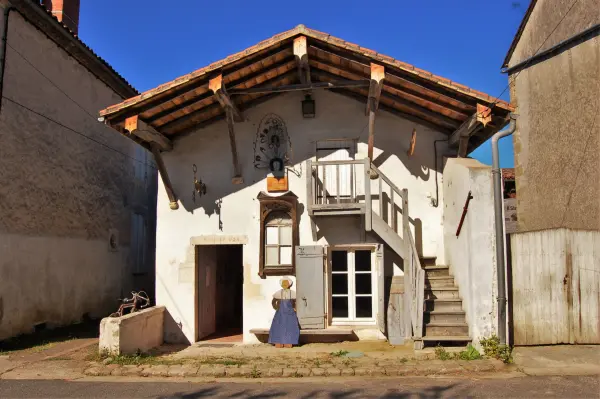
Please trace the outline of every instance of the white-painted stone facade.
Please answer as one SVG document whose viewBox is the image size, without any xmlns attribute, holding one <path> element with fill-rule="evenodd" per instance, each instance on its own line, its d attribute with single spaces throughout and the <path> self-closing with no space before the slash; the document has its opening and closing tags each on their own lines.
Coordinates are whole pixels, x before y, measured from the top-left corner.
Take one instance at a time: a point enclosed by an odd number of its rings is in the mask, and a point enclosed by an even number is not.
<svg viewBox="0 0 600 399">
<path fill-rule="evenodd" d="M 260 219 L 258 193 L 267 190 L 266 179 L 268 171 L 253 168 L 254 143 L 260 122 L 265 114 L 274 113 L 284 119 L 291 142 L 293 167 L 288 167 L 289 189 L 299 197 L 299 245 L 336 245 L 361 243 L 364 232 L 358 216 L 328 217 L 317 218 L 318 240 L 313 242 L 310 222 L 306 207 L 306 159 L 315 160 L 316 141 L 331 139 L 358 139 L 357 159 L 366 158 L 368 128 L 363 103 L 326 91 L 316 91 L 314 95 L 317 113 L 315 119 L 304 119 L 301 112 L 302 93 L 289 93 L 245 111 L 246 122 L 234 125 L 244 184 L 232 185 L 233 169 L 226 123 L 220 121 L 174 141 L 174 150 L 162 154 L 175 191 L 180 199 L 180 210 L 171 210 L 164 186 L 159 184 L 157 212 L 156 286 L 157 304 L 166 306 L 165 340 L 194 342 L 196 334 L 195 305 L 194 244 L 215 243 L 215 236 L 223 236 L 226 242 L 243 244 L 244 289 L 243 296 L 243 322 L 244 342 L 255 342 L 257 338 L 248 331 L 254 328 L 269 328 L 274 314 L 271 304 L 271 295 L 279 289 L 278 277 L 259 278 Z M 443 139 L 445 135 L 381 111 L 377 114 L 374 164 L 400 188 L 407 188 L 409 193 L 410 217 L 416 221 L 416 241 L 424 256 L 438 256 L 438 263 L 444 263 L 441 172 L 441 162 L 437 163 L 439 171 L 434 170 L 434 140 Z M 386 262 L 386 275 L 400 274 L 401 259 L 394 259 L 393 252 L 386 248 L 385 254 Z M 193 200 L 193 165 L 197 166 L 197 176 L 207 185 L 207 194 Z M 417 127 L 417 143 L 413 156 L 407 156 L 412 130 Z M 432 206 L 436 199 L 436 178 L 439 185 L 439 207 Z M 368 233 L 365 242 L 378 243 L 379 238 Z M 444 152 L 444 145 L 438 144 L 438 149 Z"/>
</svg>

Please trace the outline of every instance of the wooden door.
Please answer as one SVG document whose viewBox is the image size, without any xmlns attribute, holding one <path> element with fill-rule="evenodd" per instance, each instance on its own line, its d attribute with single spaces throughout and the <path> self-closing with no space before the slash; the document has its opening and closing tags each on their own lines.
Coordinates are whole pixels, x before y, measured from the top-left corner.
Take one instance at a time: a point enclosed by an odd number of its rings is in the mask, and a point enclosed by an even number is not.
<svg viewBox="0 0 600 399">
<path fill-rule="evenodd" d="M 197 301 L 196 305 L 197 323 L 197 330 L 196 339 L 200 340 L 216 332 L 216 288 L 217 250 L 216 245 L 201 245 L 196 247 L 197 287 Z"/>
<path fill-rule="evenodd" d="M 296 246 L 296 303 L 297 313 L 301 329 L 325 329 L 325 309 L 324 250 L 323 246 Z"/>
</svg>

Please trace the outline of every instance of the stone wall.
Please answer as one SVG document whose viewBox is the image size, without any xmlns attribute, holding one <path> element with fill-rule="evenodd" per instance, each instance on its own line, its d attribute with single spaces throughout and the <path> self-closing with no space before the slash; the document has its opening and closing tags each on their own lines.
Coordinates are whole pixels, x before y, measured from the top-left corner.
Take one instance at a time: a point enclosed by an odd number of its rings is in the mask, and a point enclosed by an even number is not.
<svg viewBox="0 0 600 399">
<path fill-rule="evenodd" d="M 573 47 L 566 49 L 550 58 L 511 75 L 511 100 L 517 107 L 518 118 L 514 141 L 516 182 L 518 195 L 518 230 L 522 232 L 563 227 L 577 229 L 600 230 L 600 180 L 596 178 L 600 165 L 600 38 L 596 36 Z M 558 24 L 573 2 L 566 0 L 540 0 L 534 9 L 508 66 L 513 66 L 533 55 L 547 37 L 542 51 L 600 22 L 600 6 L 597 0 L 582 0 L 577 3 L 562 22 Z"/>
<path fill-rule="evenodd" d="M 0 167 L 2 178 L 0 192 L 0 339 L 31 331 L 34 325 L 44 323 L 51 327 L 76 321 L 85 313 L 93 317 L 101 317 L 115 310 L 118 305 L 117 299 L 128 294 L 130 290 L 144 288 L 153 294 L 153 276 L 156 175 L 151 155 L 146 150 L 97 121 L 97 110 L 122 100 L 113 91 L 16 12 L 12 12 L 9 19 L 7 52 L 0 123 Z M 136 267 L 136 251 L 132 251 L 132 219 L 135 212 L 145 217 L 147 242 L 142 263 Z M 109 246 L 109 236 L 113 232 L 117 240 L 116 249 Z"/>
</svg>

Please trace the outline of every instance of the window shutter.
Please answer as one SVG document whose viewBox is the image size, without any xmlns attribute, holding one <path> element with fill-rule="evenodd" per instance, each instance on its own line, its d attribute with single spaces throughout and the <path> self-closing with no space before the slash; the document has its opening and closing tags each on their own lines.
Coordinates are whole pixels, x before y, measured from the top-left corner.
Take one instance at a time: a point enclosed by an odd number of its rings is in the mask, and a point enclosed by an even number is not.
<svg viewBox="0 0 600 399">
<path fill-rule="evenodd" d="M 325 307 L 324 260 L 324 246 L 297 246 L 296 249 L 296 305 L 298 318 L 301 329 L 325 329 Z"/>
</svg>

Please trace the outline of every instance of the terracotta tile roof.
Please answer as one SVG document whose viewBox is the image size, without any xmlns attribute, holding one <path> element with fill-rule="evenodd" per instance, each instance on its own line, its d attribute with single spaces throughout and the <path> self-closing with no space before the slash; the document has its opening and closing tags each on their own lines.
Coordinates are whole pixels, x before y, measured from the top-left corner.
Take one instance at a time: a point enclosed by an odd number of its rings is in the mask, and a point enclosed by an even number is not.
<svg viewBox="0 0 600 399">
<path fill-rule="evenodd" d="M 503 168 L 502 170 L 501 168 L 502 176 L 503 180 L 515 180 L 515 169 L 513 168 Z"/>
<path fill-rule="evenodd" d="M 376 61 L 399 69 L 413 75 L 449 89 L 488 103 L 496 102 L 496 106 L 512 112 L 515 108 L 506 101 L 498 100 L 494 97 L 445 78 L 438 76 L 409 64 L 353 43 L 348 42 L 325 33 L 308 28 L 303 25 L 299 25 L 294 28 L 276 35 L 244 50 L 229 56 L 174 80 L 100 111 L 100 116 L 107 116 L 133 105 L 137 104 L 144 100 L 180 86 L 199 78 L 250 55 L 254 54 L 282 41 L 298 35 L 304 35 L 311 38 L 316 39 L 347 50 L 362 54 Z"/>
</svg>

